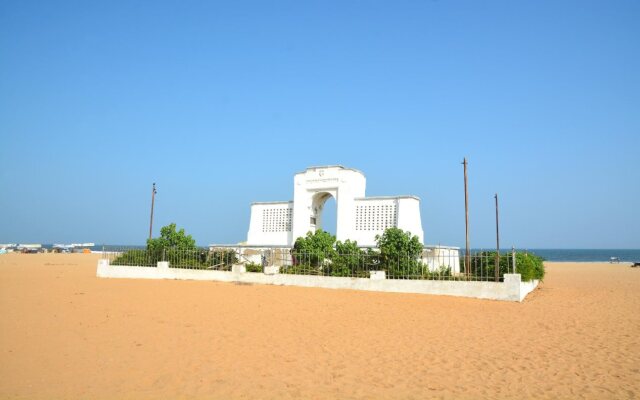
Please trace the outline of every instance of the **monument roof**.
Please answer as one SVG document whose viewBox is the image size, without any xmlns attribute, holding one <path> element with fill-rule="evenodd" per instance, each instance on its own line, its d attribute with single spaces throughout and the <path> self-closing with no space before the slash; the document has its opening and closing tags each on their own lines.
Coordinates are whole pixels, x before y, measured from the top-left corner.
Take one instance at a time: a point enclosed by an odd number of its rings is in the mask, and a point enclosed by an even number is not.
<svg viewBox="0 0 640 400">
<path fill-rule="evenodd" d="M 342 165 L 322 165 L 318 166 L 311 166 L 307 167 L 304 171 L 299 172 L 295 175 L 300 174 L 302 174 L 310 170 L 321 169 L 337 169 L 348 170 L 356 172 L 364 176 L 364 173 L 358 169 L 346 167 Z"/>
<path fill-rule="evenodd" d="M 413 195 L 397 195 L 393 196 L 375 196 L 357 197 L 353 199 L 356 200 L 377 200 L 394 199 L 407 198 L 414 199 L 420 201 L 420 197 Z"/>
</svg>

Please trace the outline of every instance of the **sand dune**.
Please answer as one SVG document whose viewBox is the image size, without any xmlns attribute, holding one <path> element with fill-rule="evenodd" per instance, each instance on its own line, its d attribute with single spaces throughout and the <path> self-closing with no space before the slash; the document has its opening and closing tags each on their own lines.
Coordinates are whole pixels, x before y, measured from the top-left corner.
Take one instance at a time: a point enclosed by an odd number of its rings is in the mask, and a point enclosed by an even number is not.
<svg viewBox="0 0 640 400">
<path fill-rule="evenodd" d="M 640 397 L 640 270 L 623 265 L 548 263 L 548 277 L 522 304 L 448 297 L 288 287 L 238 285 L 212 282 L 117 280 L 95 278 L 96 255 L 71 254 L 23 255 L 0 255 L 0 398 L 56 399 L 247 398 L 347 398 L 446 399 L 541 398 L 631 399 Z"/>
</svg>

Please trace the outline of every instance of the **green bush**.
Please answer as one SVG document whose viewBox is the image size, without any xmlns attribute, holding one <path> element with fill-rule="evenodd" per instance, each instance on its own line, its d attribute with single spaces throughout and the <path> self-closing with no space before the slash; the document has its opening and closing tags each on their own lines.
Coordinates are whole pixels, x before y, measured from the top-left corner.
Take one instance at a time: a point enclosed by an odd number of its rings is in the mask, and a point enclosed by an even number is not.
<svg viewBox="0 0 640 400">
<path fill-rule="evenodd" d="M 245 266 L 247 272 L 263 272 L 263 268 L 261 264 L 250 262 L 248 263 L 246 263 Z"/>
<path fill-rule="evenodd" d="M 280 273 L 283 274 L 306 275 L 325 275 L 321 266 L 314 266 L 307 262 L 302 262 L 288 266 L 282 266 L 280 269 Z"/>
<path fill-rule="evenodd" d="M 186 250 L 175 248 L 160 249 L 156 248 L 152 249 L 134 249 L 126 251 L 111 261 L 111 265 L 148 266 L 155 267 L 159 261 L 168 261 L 171 268 L 205 269 L 230 270 L 232 265 L 238 263 L 238 258 L 235 250 L 221 250 L 212 251 L 203 248 Z"/>
<path fill-rule="evenodd" d="M 111 265 L 130 266 L 150 266 L 155 267 L 158 261 L 161 261 L 162 256 L 162 252 L 150 251 L 146 249 L 133 249 L 122 253 L 110 262 Z"/>
<path fill-rule="evenodd" d="M 207 249 L 197 247 L 193 238 L 185 233 L 184 229 L 177 230 L 175 222 L 161 228 L 160 237 L 147 240 L 147 248 L 129 250 L 116 257 L 110 264 L 115 265 L 148 266 L 156 266 L 158 261 L 168 261 L 171 268 L 207 269 L 230 270 L 232 265 L 239 261 L 235 250 L 229 249 L 211 251 Z"/>
<path fill-rule="evenodd" d="M 385 270 L 388 277 L 403 277 L 419 279 L 423 277 L 434 275 L 419 260 L 423 247 L 418 237 L 397 228 L 388 228 L 383 234 L 376 237 L 379 250 L 367 249 L 360 249 L 355 241 L 336 242 L 335 237 L 319 229 L 314 233 L 308 232 L 306 237 L 297 239 L 292 251 L 293 265 L 282 269 L 281 273 L 311 275 L 368 277 L 371 270 Z"/>
<path fill-rule="evenodd" d="M 292 274 L 317 275 L 343 277 L 368 277 L 369 265 L 369 255 L 357 246 L 357 242 L 348 240 L 344 242 L 336 241 L 334 236 L 319 229 L 314 233 L 308 232 L 306 237 L 297 239 L 292 251 L 293 265 L 281 269 L 281 273 Z"/>
<path fill-rule="evenodd" d="M 453 274 L 450 267 L 442 266 L 438 268 L 438 269 L 434 271 L 430 271 L 427 265 L 424 265 L 424 269 L 420 276 L 414 279 L 423 279 L 436 280 L 441 279 L 448 278 L 453 276 Z"/>
<path fill-rule="evenodd" d="M 398 228 L 387 228 L 382 235 L 376 235 L 376 239 L 377 245 L 380 251 L 380 263 L 381 269 L 385 269 L 389 278 L 400 277 L 411 277 L 423 275 L 428 269 L 418 260 L 423 250 L 423 246 L 416 235 L 411 235 L 410 232 L 405 232 Z"/>
<path fill-rule="evenodd" d="M 495 275 L 495 266 L 497 251 L 483 251 L 472 254 L 470 264 L 470 271 L 469 275 L 475 277 L 485 277 L 489 279 L 493 278 Z M 500 267 L 499 276 L 501 277 L 506 273 L 511 273 L 512 271 L 511 253 L 502 253 L 499 259 L 499 269 Z M 465 271 L 464 258 L 460 257 L 460 271 Z"/>
<path fill-rule="evenodd" d="M 545 277 L 544 259 L 541 257 L 531 253 L 520 253 L 516 253 L 516 272 L 520 274 L 522 281 L 529 281 L 537 279 L 541 280 Z"/>
<path fill-rule="evenodd" d="M 292 254 L 297 263 L 303 263 L 315 268 L 320 268 L 324 264 L 326 259 L 331 259 L 335 253 L 334 245 L 336 238 L 331 234 L 320 229 L 317 229 L 314 233 L 308 232 L 306 236 L 297 238 L 294 244 Z"/>
<path fill-rule="evenodd" d="M 543 258 L 531 253 L 516 252 L 516 273 L 521 274 L 522 281 L 529 281 L 535 279 L 543 280 L 545 273 Z M 483 251 L 472 255 L 470 276 L 482 276 L 490 278 L 495 276 L 496 251 Z M 499 263 L 499 276 L 502 277 L 506 274 L 513 272 L 512 255 L 511 251 L 500 254 Z M 460 261 L 460 270 L 464 272 L 464 260 L 461 256 Z"/>
<path fill-rule="evenodd" d="M 231 266 L 238 263 L 239 261 L 236 251 L 232 249 L 226 249 L 222 250 L 217 250 L 209 253 L 209 257 L 207 261 L 209 265 L 215 269 L 226 270 L 231 270 Z"/>
<path fill-rule="evenodd" d="M 174 223 L 169 224 L 169 225 L 162 227 L 160 237 L 147 240 L 147 249 L 152 250 L 160 250 L 170 248 L 178 248 L 184 250 L 196 250 L 197 248 L 193 238 L 185 233 L 184 229 L 176 230 L 176 224 Z"/>
<path fill-rule="evenodd" d="M 206 249 L 187 249 L 187 250 L 176 248 L 166 248 L 163 253 L 163 257 L 162 261 L 168 261 L 171 268 L 206 269 L 215 264 L 213 262 L 211 253 Z"/>
<path fill-rule="evenodd" d="M 363 250 L 358 247 L 356 241 L 347 240 L 343 243 L 339 241 L 336 244 L 336 250 L 330 262 L 325 265 L 326 275 L 335 276 L 366 276 L 368 273 L 366 267 L 366 256 Z"/>
</svg>

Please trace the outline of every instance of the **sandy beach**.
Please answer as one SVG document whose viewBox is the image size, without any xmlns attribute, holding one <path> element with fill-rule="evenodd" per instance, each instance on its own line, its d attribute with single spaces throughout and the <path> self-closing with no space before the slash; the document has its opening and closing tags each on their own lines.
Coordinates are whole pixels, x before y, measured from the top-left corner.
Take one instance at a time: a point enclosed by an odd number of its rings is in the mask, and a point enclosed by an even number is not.
<svg viewBox="0 0 640 400">
<path fill-rule="evenodd" d="M 386 399 L 458 398 L 467 399 L 520 398 L 634 399 L 640 397 L 640 269 L 605 263 L 548 263 L 546 280 L 522 304 L 438 296 L 200 282 L 98 279 L 95 275 L 97 256 L 78 254 L 0 254 L 0 399 L 158 399 L 323 398 Z"/>
</svg>

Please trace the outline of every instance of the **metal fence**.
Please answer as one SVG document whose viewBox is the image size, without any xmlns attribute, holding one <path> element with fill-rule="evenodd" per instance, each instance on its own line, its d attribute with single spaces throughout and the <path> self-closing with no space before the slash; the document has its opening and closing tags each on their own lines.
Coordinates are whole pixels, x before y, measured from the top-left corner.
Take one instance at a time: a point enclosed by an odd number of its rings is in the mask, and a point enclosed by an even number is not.
<svg viewBox="0 0 640 400">
<path fill-rule="evenodd" d="M 515 251 L 498 254 L 494 251 L 479 251 L 467 257 L 457 251 L 440 253 L 425 251 L 418 255 L 402 254 L 383 254 L 373 248 L 346 254 L 333 251 L 300 252 L 293 250 L 254 250 L 249 253 L 227 248 L 195 249 L 175 249 L 171 248 L 159 249 L 124 248 L 102 253 L 104 258 L 108 259 L 111 265 L 118 265 L 156 267 L 158 262 L 167 261 L 172 268 L 230 271 L 233 264 L 243 264 L 248 272 L 263 272 L 265 266 L 277 266 L 281 274 L 309 275 L 343 277 L 369 278 L 372 271 L 384 271 L 387 279 L 442 280 L 487 281 L 502 281 L 505 273 L 515 272 Z"/>
<path fill-rule="evenodd" d="M 233 264 L 237 264 L 239 260 L 235 251 L 231 250 L 219 250 L 213 251 L 204 248 L 200 249 L 178 249 L 174 248 L 152 249 L 130 248 L 121 248 L 102 252 L 102 258 L 109 260 L 110 265 L 150 267 L 157 267 L 157 262 L 169 262 L 170 268 L 192 269 L 213 270 L 230 271 Z"/>
<path fill-rule="evenodd" d="M 273 265 L 280 266 L 279 273 L 284 274 L 369 278 L 372 271 L 384 271 L 387 279 L 438 280 L 493 281 L 503 281 L 505 273 L 511 273 L 515 271 L 514 262 L 515 258 L 512 253 L 501 254 L 498 258 L 496 252 L 476 252 L 467 258 L 456 253 L 411 255 L 407 254 L 382 254 L 374 250 L 348 254 L 332 252 L 292 252 L 278 260 L 274 260 Z M 500 266 L 496 274 L 496 265 Z"/>
<path fill-rule="evenodd" d="M 465 280 L 488 281 L 504 281 L 504 274 L 516 273 L 516 254 L 515 249 L 504 253 L 499 253 L 495 251 L 481 251 L 468 255 L 460 255 L 460 270 Z M 498 266 L 496 272 L 496 265 Z"/>
</svg>

